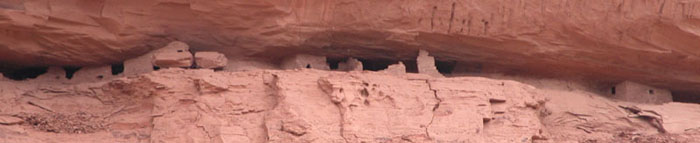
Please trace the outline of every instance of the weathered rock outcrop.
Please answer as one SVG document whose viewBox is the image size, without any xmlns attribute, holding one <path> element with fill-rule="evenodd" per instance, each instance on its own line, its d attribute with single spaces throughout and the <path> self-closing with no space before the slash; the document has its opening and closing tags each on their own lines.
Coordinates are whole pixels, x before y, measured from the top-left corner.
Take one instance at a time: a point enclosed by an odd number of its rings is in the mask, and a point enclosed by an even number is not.
<svg viewBox="0 0 700 143">
<path fill-rule="evenodd" d="M 436 79 L 414 79 L 375 72 L 369 73 L 342 73 L 311 70 L 243 72 L 239 73 L 215 73 L 210 70 L 193 70 L 172 69 L 143 76 L 124 78 L 98 84 L 84 84 L 51 86 L 28 89 L 22 95 L 10 94 L 1 98 L 17 100 L 0 106 L 4 113 L 12 117 L 1 117 L 0 131 L 29 127 L 36 128 L 23 133 L 8 131 L 0 140 L 5 142 L 42 141 L 44 132 L 69 131 L 86 131 L 82 132 L 58 132 L 59 135 L 69 133 L 92 134 L 91 139 L 102 139 L 106 141 L 136 142 L 149 140 L 153 142 L 223 142 L 376 142 L 397 141 L 432 142 L 436 141 L 507 142 L 533 139 L 542 127 L 536 120 L 507 120 L 499 116 L 515 116 L 531 119 L 538 118 L 536 107 L 539 103 L 534 92 L 525 92 L 534 88 L 517 83 L 476 78 Z M 59 119 L 43 121 L 40 125 L 20 125 L 23 121 L 32 122 L 34 118 L 49 119 L 60 117 L 71 118 L 78 115 L 90 115 L 105 120 L 72 120 L 65 123 Z M 511 130 L 523 130 L 517 136 L 489 134 L 489 130 L 501 130 L 501 128 Z M 101 128 L 84 129 L 80 126 L 61 126 L 64 124 L 94 125 Z M 491 108 L 498 105 L 509 111 L 492 112 Z M 78 141 L 76 136 L 66 136 L 61 141 Z M 517 124 L 529 128 L 512 128 L 510 124 Z M 513 93 L 501 92 L 514 87 Z M 465 82 L 474 84 L 470 86 L 462 86 Z M 28 117 L 20 121 L 14 117 Z M 483 124 L 498 123 L 487 127 Z M 72 100 L 76 102 L 55 102 Z"/>
<path fill-rule="evenodd" d="M 577 86 L 555 84 L 569 89 L 541 88 L 509 80 L 498 80 L 479 77 L 435 78 L 425 75 L 408 73 L 397 75 L 381 72 L 341 72 L 304 69 L 282 71 L 270 70 L 243 72 L 215 72 L 209 69 L 195 69 L 189 70 L 172 68 L 137 76 L 124 77 L 87 83 L 65 84 L 33 80 L 25 81 L 0 81 L 0 133 L 0 142 L 22 143 L 27 142 L 257 142 L 434 142 L 614 142 L 647 139 L 684 142 L 700 137 L 697 120 L 688 120 L 700 118 L 698 104 L 671 103 L 660 105 L 646 105 L 611 101 Z M 658 134 L 662 129 L 671 134 Z M 542 84 L 547 82 L 535 81 Z"/>
</svg>

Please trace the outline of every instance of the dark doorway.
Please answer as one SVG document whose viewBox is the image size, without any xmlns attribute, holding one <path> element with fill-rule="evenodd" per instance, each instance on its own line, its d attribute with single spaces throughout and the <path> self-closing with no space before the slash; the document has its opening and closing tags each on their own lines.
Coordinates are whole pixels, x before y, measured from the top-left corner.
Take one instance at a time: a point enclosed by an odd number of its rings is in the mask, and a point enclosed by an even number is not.
<svg viewBox="0 0 700 143">
<path fill-rule="evenodd" d="M 611 89 L 611 94 L 614 95 L 616 94 L 616 88 L 614 85 Z"/>
<path fill-rule="evenodd" d="M 672 92 L 672 96 L 673 102 L 694 103 L 700 103 L 700 92 Z"/>
<path fill-rule="evenodd" d="M 444 61 L 436 60 L 435 63 L 435 65 L 440 74 L 451 74 L 454 69 L 457 62 L 455 61 Z"/>
<path fill-rule="evenodd" d="M 72 79 L 74 76 L 75 72 L 76 72 L 82 68 L 83 67 L 77 67 L 65 66 L 67 67 L 63 67 L 63 68 L 65 72 L 65 77 L 68 79 Z"/>
<path fill-rule="evenodd" d="M 339 63 L 344 62 L 347 60 L 343 58 L 326 58 L 326 61 L 329 66 L 331 70 L 335 70 L 339 69 Z"/>
<path fill-rule="evenodd" d="M 397 61 L 390 60 L 376 59 L 357 59 L 362 62 L 363 68 L 364 70 L 377 71 L 383 70 L 388 68 L 389 65 L 396 64 L 399 62 Z"/>
<path fill-rule="evenodd" d="M 118 63 L 120 64 L 115 64 L 111 65 L 111 71 L 112 75 L 116 75 L 120 74 L 124 72 L 124 64 L 122 63 Z"/>
<path fill-rule="evenodd" d="M 41 75 L 46 73 L 48 71 L 48 67 L 30 67 L 28 68 L 24 68 L 16 70 L 6 72 L 2 73 L 4 77 L 6 77 L 13 80 L 21 80 L 32 79 L 36 78 Z"/>
<path fill-rule="evenodd" d="M 406 72 L 409 73 L 417 73 L 419 72 L 418 69 L 417 61 L 413 60 L 405 60 L 407 61 L 402 61 L 404 64 L 406 68 Z"/>
</svg>

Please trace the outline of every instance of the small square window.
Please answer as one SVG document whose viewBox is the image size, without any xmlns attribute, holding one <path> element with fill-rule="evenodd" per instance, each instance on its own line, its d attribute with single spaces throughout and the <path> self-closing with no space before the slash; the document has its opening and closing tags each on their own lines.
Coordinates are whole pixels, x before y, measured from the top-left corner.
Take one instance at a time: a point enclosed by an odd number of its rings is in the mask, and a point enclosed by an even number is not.
<svg viewBox="0 0 700 143">
<path fill-rule="evenodd" d="M 611 92 L 614 96 L 616 93 L 616 87 L 613 86 L 611 89 Z"/>
</svg>

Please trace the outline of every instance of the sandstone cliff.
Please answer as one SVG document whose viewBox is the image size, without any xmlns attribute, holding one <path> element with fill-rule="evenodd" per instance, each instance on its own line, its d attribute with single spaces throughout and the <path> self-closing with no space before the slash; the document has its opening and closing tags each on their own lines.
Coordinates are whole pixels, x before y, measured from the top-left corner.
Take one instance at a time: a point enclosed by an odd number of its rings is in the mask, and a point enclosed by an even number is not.
<svg viewBox="0 0 700 143">
<path fill-rule="evenodd" d="M 504 142 L 688 142 L 700 136 L 698 120 L 700 116 L 698 104 L 671 103 L 660 105 L 648 105 L 610 101 L 574 83 L 558 81 L 535 80 L 536 84 L 529 84 L 508 80 L 498 80 L 480 77 L 436 78 L 419 74 L 397 74 L 362 71 L 348 72 L 334 72 L 315 70 L 295 70 L 281 71 L 271 70 L 247 72 L 214 72 L 210 70 L 191 70 L 169 69 L 138 76 L 120 78 L 96 83 L 70 84 L 36 84 L 37 80 L 27 81 L 0 81 L 0 124 L 0 142 L 239 142 L 243 143 L 282 142 L 351 142 Z M 639 109 L 627 111 L 627 107 Z"/>
<path fill-rule="evenodd" d="M 367 58 L 408 59 L 415 57 L 417 49 L 426 49 L 440 59 L 473 64 L 503 72 L 524 73 L 568 77 L 575 76 L 610 82 L 632 80 L 681 92 L 700 88 L 698 50 L 700 38 L 700 12 L 697 0 L 648 0 L 644 1 L 606 0 L 544 0 L 540 1 L 512 0 L 485 1 L 479 0 L 423 1 L 367 1 L 349 0 L 331 1 L 313 0 L 269 1 L 244 0 L 226 1 L 196 0 L 66 0 L 59 2 L 44 0 L 4 0 L 0 5 L 0 67 L 13 68 L 20 66 L 100 65 L 115 63 L 137 56 L 175 39 L 187 42 L 196 50 L 211 50 L 224 52 L 229 56 L 240 58 L 247 57 L 264 58 L 298 52 Z"/>
<path fill-rule="evenodd" d="M 350 142 L 538 142 L 694 142 L 700 135 L 700 104 L 679 102 L 700 102 L 700 0 L 451 0 L 447 1 L 359 0 L 76 0 L 0 0 L 0 138 L 0 142 L 250 142 Z M 172 42 L 180 45 L 170 50 L 167 45 Z"/>
</svg>

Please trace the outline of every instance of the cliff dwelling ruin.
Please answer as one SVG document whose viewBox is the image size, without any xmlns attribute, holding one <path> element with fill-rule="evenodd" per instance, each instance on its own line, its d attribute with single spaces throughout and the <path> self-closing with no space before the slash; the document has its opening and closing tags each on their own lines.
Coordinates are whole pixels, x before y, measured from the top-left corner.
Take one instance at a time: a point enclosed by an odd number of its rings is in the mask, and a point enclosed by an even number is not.
<svg viewBox="0 0 700 143">
<path fill-rule="evenodd" d="M 67 66 L 63 67 L 39 67 L 25 68 L 3 73 L 4 77 L 14 80 L 23 80 L 32 79 L 50 81 L 76 82 L 92 81 L 137 75 L 147 73 L 165 68 L 201 69 L 213 69 L 217 71 L 238 71 L 238 69 L 230 69 L 229 62 L 228 58 L 235 58 L 218 52 L 210 51 L 191 51 L 189 45 L 183 42 L 175 41 L 168 44 L 164 47 L 132 59 L 128 59 L 123 62 L 111 65 L 80 67 Z M 449 60 L 439 60 L 431 55 L 427 50 L 417 50 L 414 59 L 392 59 L 353 57 L 331 58 L 319 55 L 301 54 L 296 54 L 282 58 L 277 66 L 275 62 L 267 63 L 273 66 L 262 69 L 270 69 L 286 70 L 295 69 L 309 69 L 341 71 L 382 71 L 393 74 L 416 73 L 429 75 L 435 77 L 452 77 L 481 75 L 486 76 L 495 73 L 508 73 L 507 69 L 497 68 L 486 68 L 481 64 L 474 64 Z M 623 101 L 654 104 L 668 103 L 673 101 L 682 102 L 700 103 L 695 98 L 685 99 L 685 97 L 673 97 L 671 91 L 628 81 L 625 81 L 611 87 L 609 91 L 610 98 Z M 606 85 L 603 81 L 600 85 Z"/>
<path fill-rule="evenodd" d="M 508 97 L 508 93 L 517 88 L 506 88 L 518 84 L 504 81 L 492 83 L 488 86 L 465 83 L 452 83 L 444 81 L 435 84 L 435 79 L 457 79 L 476 76 L 492 78 L 504 78 L 529 83 L 537 87 L 548 89 L 582 90 L 593 94 L 598 92 L 602 95 L 607 95 L 608 100 L 620 102 L 619 108 L 629 113 L 626 118 L 643 119 L 639 122 L 647 122 L 654 131 L 665 133 L 679 133 L 693 126 L 679 125 L 674 120 L 678 120 L 675 113 L 665 113 L 666 110 L 646 106 L 667 106 L 676 102 L 686 102 L 697 103 L 698 100 L 677 98 L 667 89 L 654 87 L 630 81 L 623 81 L 608 87 L 606 92 L 599 92 L 596 88 L 611 85 L 606 82 L 571 82 L 574 80 L 558 80 L 552 81 L 536 79 L 537 75 L 524 72 L 513 74 L 513 70 L 486 63 L 462 62 L 435 56 L 426 50 L 416 50 L 411 58 L 400 58 L 394 59 L 342 56 L 328 57 L 317 54 L 292 54 L 277 61 L 266 61 L 246 62 L 236 61 L 237 57 L 213 51 L 203 51 L 193 50 L 184 42 L 174 41 L 161 48 L 140 56 L 110 65 L 77 67 L 73 66 L 40 68 L 26 68 L 2 74 L 9 79 L 22 82 L 54 82 L 79 84 L 86 82 L 98 82 L 132 78 L 158 70 L 157 74 L 174 72 L 183 73 L 200 72 L 204 69 L 222 73 L 237 72 L 241 73 L 271 70 L 306 72 L 312 73 L 325 71 L 346 72 L 355 76 L 374 73 L 408 79 L 407 84 L 417 80 L 414 84 L 427 82 L 430 89 L 426 92 L 432 95 L 435 101 L 426 102 L 434 105 L 430 108 L 435 116 L 441 116 L 438 121 L 431 121 L 436 128 L 424 127 L 419 130 L 428 130 L 426 139 L 445 140 L 453 140 L 452 136 L 440 135 L 443 120 L 464 115 L 478 115 L 478 120 L 466 122 L 458 129 L 467 129 L 488 130 L 510 114 L 522 114 L 512 108 L 520 101 Z M 344 83 L 334 80 L 333 76 L 320 78 L 310 83 L 319 84 L 320 88 L 331 96 L 333 103 L 350 109 L 363 108 L 374 110 L 373 104 L 384 104 L 376 96 L 388 96 L 383 92 L 394 92 L 392 89 L 375 93 L 376 84 L 363 83 L 368 81 Z M 287 140 L 293 138 L 303 139 L 314 130 L 308 123 L 299 123 L 295 121 L 284 121 L 281 125 L 265 124 L 265 127 L 281 126 L 281 131 L 286 133 L 270 133 L 270 135 L 291 134 L 296 137 L 278 137 L 265 140 Z M 91 134 L 106 128 L 99 121 L 88 118 L 74 120 L 81 123 L 77 130 L 69 130 L 53 125 L 32 127 L 51 132 L 87 133 Z M 188 77 L 194 79 L 193 83 L 199 94 L 210 95 L 229 92 L 225 80 L 207 79 L 196 77 Z M 484 91 L 488 97 L 484 103 L 471 103 L 451 96 L 471 95 L 472 90 L 465 93 L 456 92 L 473 86 L 489 90 Z M 8 125 L 31 123 L 40 115 L 18 115 L 10 117 L 0 116 L 0 123 Z M 29 100 L 29 105 L 51 112 L 56 112 L 59 108 Z M 262 82 L 280 82 L 281 72 L 268 79 L 264 77 Z M 114 99 L 101 99 L 106 97 L 101 97 L 97 99 L 109 101 L 111 105 L 120 102 L 118 97 L 109 97 Z M 250 112 L 265 112 L 257 109 L 246 109 L 233 114 L 246 114 Z M 245 137 L 244 142 L 258 142 L 263 139 L 252 137 Z M 139 90 L 124 89 L 127 95 L 139 95 Z M 461 106 L 475 109 L 467 113 L 457 112 Z M 54 115 L 50 118 L 73 118 L 78 115 Z M 108 83 L 119 88 L 136 88 L 118 83 Z M 526 140 L 548 140 L 537 137 L 542 136 L 538 133 Z M 337 97 L 354 96 L 357 91 L 357 97 L 335 101 Z M 43 93 L 28 92 L 27 95 L 38 96 L 48 96 Z M 341 110 L 345 116 L 356 116 L 354 112 Z M 594 132 L 586 128 L 579 127 L 574 129 L 585 132 Z M 296 78 L 307 78 L 311 75 L 290 75 Z M 541 106 L 525 101 L 526 106 Z M 469 139 L 477 142 L 487 140 L 478 138 Z M 259 107 L 268 110 L 276 110 L 272 107 Z M 190 102 L 180 98 L 178 102 Z M 316 118 L 303 117 L 308 121 Z M 304 80 L 289 80 L 294 83 Z M 349 86 L 360 83 L 360 87 Z M 518 88 L 533 88 L 530 86 L 523 86 Z M 358 136 L 357 140 L 368 140 Z M 549 96 L 557 101 L 559 97 Z M 360 98 L 361 103 L 353 103 Z M 588 102 L 598 102 L 603 98 Z M 580 105 L 569 103 L 572 107 Z M 480 135 L 475 132 L 469 135 Z M 227 85 L 235 87 L 243 85 Z M 467 103 L 451 103 L 457 101 Z M 556 92 L 544 91 L 550 94 Z M 237 66 L 249 67 L 244 69 Z M 575 114 L 589 114 L 584 112 Z M 68 91 L 55 91 L 59 93 Z"/>
<path fill-rule="evenodd" d="M 613 98 L 623 100 L 621 101 L 626 101 L 643 103 L 660 104 L 665 103 L 672 102 L 672 97 L 671 92 L 665 89 L 656 88 L 637 83 L 628 81 L 626 81 L 616 85 L 611 88 L 611 93 Z"/>
</svg>

